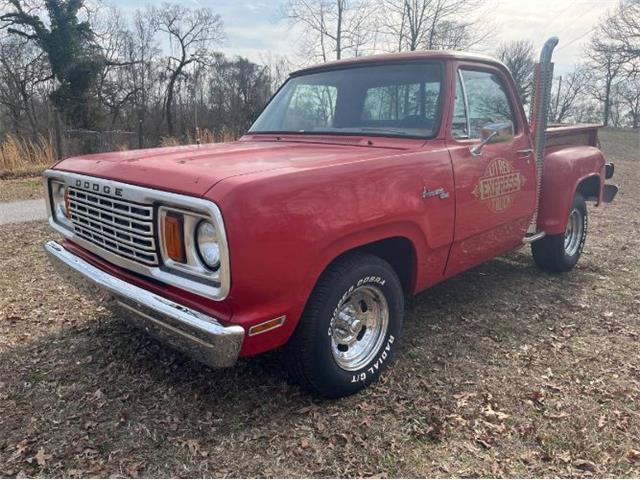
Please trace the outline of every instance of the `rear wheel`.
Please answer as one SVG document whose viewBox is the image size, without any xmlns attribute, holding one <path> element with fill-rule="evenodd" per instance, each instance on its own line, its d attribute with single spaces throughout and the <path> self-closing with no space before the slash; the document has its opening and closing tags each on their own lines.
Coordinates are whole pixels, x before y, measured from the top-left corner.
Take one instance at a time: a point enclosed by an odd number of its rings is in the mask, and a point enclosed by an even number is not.
<svg viewBox="0 0 640 480">
<path fill-rule="evenodd" d="M 402 287 L 394 270 L 387 262 L 371 254 L 355 253 L 338 260 L 328 268 L 316 285 L 294 335 L 285 349 L 287 368 L 295 380 L 304 387 L 325 397 L 340 397 L 358 392 L 376 380 L 389 363 L 397 347 L 402 324 L 402 317 L 404 308 Z"/>
<path fill-rule="evenodd" d="M 588 227 L 588 220 L 586 204 L 584 199 L 579 193 L 575 195 L 569 215 L 564 233 L 559 235 L 549 235 L 533 243 L 531 247 L 534 259 L 537 265 L 542 269 L 555 272 L 567 272 L 574 268 L 580 258 L 586 239 Z"/>
</svg>

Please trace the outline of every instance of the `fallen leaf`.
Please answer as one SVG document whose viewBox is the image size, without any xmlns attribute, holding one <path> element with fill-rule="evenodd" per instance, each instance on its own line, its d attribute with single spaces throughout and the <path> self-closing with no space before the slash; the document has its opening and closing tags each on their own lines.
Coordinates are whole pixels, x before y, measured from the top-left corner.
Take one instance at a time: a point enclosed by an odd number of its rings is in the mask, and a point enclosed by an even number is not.
<svg viewBox="0 0 640 480">
<path fill-rule="evenodd" d="M 531 392 L 526 396 L 535 403 L 541 406 L 545 398 L 545 395 L 543 390 L 538 390 Z"/>
<path fill-rule="evenodd" d="M 484 409 L 483 413 L 486 418 L 491 419 L 495 419 L 499 421 L 502 421 L 510 417 L 508 414 L 493 409 L 491 404 L 487 404 L 489 405 Z"/>
<path fill-rule="evenodd" d="M 491 445 L 484 440 L 479 438 L 477 438 L 476 441 L 477 443 L 487 450 L 491 448 Z"/>
<path fill-rule="evenodd" d="M 23 455 L 28 449 L 28 439 L 24 439 L 16 445 L 16 454 L 21 455 Z"/>
<path fill-rule="evenodd" d="M 578 459 L 573 462 L 573 464 L 574 468 L 585 471 L 594 472 L 597 470 L 597 466 L 593 462 L 583 459 Z"/>
<path fill-rule="evenodd" d="M 36 454 L 35 459 L 38 465 L 42 467 L 46 466 L 46 464 L 47 460 L 51 458 L 53 456 L 46 454 L 44 448 L 40 448 Z"/>
</svg>

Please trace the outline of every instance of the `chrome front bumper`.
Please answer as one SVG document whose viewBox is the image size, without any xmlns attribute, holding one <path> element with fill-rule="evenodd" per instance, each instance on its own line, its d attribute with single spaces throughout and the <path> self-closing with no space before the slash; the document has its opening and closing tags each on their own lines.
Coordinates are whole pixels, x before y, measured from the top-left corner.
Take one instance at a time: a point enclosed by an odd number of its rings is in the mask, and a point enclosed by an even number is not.
<svg viewBox="0 0 640 480">
<path fill-rule="evenodd" d="M 122 280 L 95 267 L 72 253 L 56 242 L 48 241 L 44 247 L 56 269 L 73 283 L 81 290 L 91 295 L 102 292 L 109 293 L 111 306 L 116 308 L 131 323 L 143 329 L 155 337 L 203 363 L 212 367 L 230 367 L 236 362 L 244 337 L 244 329 L 240 326 L 224 327 L 215 319 Z"/>
</svg>

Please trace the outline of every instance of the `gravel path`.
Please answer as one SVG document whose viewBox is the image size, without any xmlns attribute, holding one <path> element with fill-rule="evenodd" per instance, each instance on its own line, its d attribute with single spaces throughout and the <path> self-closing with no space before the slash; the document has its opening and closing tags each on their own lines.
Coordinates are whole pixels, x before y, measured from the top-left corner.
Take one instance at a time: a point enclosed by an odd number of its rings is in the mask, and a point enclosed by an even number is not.
<svg viewBox="0 0 640 480">
<path fill-rule="evenodd" d="M 30 200 L 4 203 L 0 203 L 0 225 L 16 223 L 22 223 L 37 220 L 47 219 L 46 206 L 43 199 Z"/>
</svg>

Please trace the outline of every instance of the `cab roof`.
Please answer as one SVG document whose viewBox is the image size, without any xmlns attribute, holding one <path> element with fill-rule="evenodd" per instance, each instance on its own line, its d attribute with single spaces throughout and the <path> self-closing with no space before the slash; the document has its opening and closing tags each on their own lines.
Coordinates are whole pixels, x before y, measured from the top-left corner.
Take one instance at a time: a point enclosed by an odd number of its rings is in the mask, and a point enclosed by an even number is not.
<svg viewBox="0 0 640 480">
<path fill-rule="evenodd" d="M 502 68 L 506 68 L 503 63 L 496 59 L 485 55 L 454 51 L 434 50 L 421 50 L 417 51 L 371 55 L 339 60 L 315 65 L 301 69 L 291 73 L 290 76 L 295 76 L 327 70 L 346 68 L 353 66 L 361 66 L 369 64 L 376 64 L 411 61 L 428 60 L 444 60 L 475 61 L 494 65 Z"/>
</svg>

